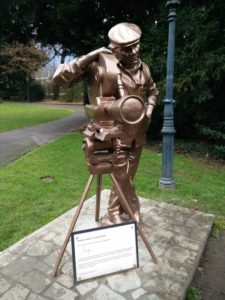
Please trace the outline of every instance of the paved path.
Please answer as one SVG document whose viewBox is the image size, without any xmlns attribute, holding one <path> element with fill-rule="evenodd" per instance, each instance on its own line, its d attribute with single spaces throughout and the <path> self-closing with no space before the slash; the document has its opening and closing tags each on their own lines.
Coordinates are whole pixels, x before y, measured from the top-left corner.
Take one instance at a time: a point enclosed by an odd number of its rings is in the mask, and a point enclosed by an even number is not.
<svg viewBox="0 0 225 300">
<path fill-rule="evenodd" d="M 55 104 L 50 103 L 50 105 L 47 101 L 47 103 L 42 102 L 44 103 L 28 103 L 28 105 L 37 106 L 44 106 L 53 108 L 57 108 L 61 109 L 63 108 L 71 110 L 75 112 L 76 111 L 83 111 L 83 105 L 76 104 L 72 104 L 66 103 L 67 104 L 62 103 L 61 105 L 61 103 Z"/>
<path fill-rule="evenodd" d="M 62 300 L 135 300 L 184 300 L 186 291 L 191 282 L 212 226 L 213 220 L 213 215 L 205 214 L 201 212 L 181 207 L 144 199 L 140 199 L 141 203 L 141 211 L 144 223 L 142 228 L 160 263 L 154 265 L 142 241 L 138 239 L 139 253 L 139 267 L 131 270 L 89 280 L 73 285 L 73 271 L 71 253 L 71 245 L 69 244 L 63 258 L 61 269 L 57 278 L 52 276 L 54 266 L 58 252 L 63 242 L 75 210 L 71 210 L 61 216 L 7 249 L 0 253 L 0 300 L 45 300 L 49 299 Z M 85 202 L 76 226 L 76 230 L 91 228 L 99 226 L 94 220 L 95 196 Z M 105 189 L 102 193 L 101 206 L 101 216 L 105 214 L 110 191 Z"/>
<path fill-rule="evenodd" d="M 53 105 L 55 107 L 71 109 L 75 112 L 72 115 L 62 119 L 43 124 L 25 128 L 13 130 L 8 132 L 0 133 L 0 166 L 3 166 L 11 162 L 22 155 L 36 147 L 42 145 L 51 141 L 71 130 L 78 128 L 82 125 L 86 123 L 87 119 L 84 114 L 83 108 L 82 106 L 66 105 Z"/>
</svg>

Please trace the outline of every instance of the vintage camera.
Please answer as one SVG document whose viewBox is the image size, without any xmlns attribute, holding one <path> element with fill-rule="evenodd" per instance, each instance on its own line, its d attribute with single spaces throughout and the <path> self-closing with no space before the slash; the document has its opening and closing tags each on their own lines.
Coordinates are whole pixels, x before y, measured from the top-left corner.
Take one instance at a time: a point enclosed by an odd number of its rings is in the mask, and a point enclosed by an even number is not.
<svg viewBox="0 0 225 300">
<path fill-rule="evenodd" d="M 138 131 L 138 127 L 145 117 L 146 111 L 146 105 L 141 97 L 136 95 L 125 95 L 124 89 L 121 79 L 121 74 L 117 64 L 118 62 L 114 56 L 109 54 L 100 54 L 98 62 L 92 64 L 88 85 L 89 89 L 88 91 L 90 104 L 85 106 L 85 111 L 87 115 L 91 120 L 84 132 L 85 139 L 83 145 L 90 172 L 94 174 L 105 173 L 111 173 L 113 168 L 119 165 L 121 161 L 124 161 L 124 156 L 129 154 L 129 149 L 131 146 L 133 138 Z"/>
</svg>

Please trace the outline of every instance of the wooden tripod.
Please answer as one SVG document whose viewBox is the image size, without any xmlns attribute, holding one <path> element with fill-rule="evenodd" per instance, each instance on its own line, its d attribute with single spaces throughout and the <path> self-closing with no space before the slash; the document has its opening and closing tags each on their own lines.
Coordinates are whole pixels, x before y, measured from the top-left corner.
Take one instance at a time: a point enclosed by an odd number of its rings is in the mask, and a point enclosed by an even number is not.
<svg viewBox="0 0 225 300">
<path fill-rule="evenodd" d="M 91 174 L 84 190 L 79 204 L 76 211 L 71 223 L 65 239 L 64 243 L 61 248 L 60 252 L 57 258 L 55 266 L 53 275 L 56 277 L 58 272 L 59 267 L 67 246 L 72 232 L 80 214 L 83 205 L 90 188 L 93 181 L 95 175 Z M 126 207 L 127 212 L 134 221 L 136 221 L 136 220 L 130 205 L 126 198 L 117 181 L 113 174 L 110 174 L 111 179 L 114 184 L 121 201 L 123 205 L 123 207 Z M 102 175 L 98 173 L 97 178 L 97 185 L 96 200 L 95 221 L 99 223 L 100 205 L 101 186 L 102 182 Z M 137 228 L 140 235 L 145 245 L 151 256 L 154 263 L 157 264 L 158 262 L 156 257 L 152 249 L 141 228 L 140 224 L 137 223 Z"/>
</svg>

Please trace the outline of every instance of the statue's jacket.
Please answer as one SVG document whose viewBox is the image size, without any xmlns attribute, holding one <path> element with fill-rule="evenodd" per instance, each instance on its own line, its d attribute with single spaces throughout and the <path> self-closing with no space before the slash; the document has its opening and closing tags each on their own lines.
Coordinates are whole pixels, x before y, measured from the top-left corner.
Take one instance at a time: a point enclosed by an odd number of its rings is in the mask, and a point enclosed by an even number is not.
<svg viewBox="0 0 225 300">
<path fill-rule="evenodd" d="M 116 64 L 121 76 L 121 80 L 122 82 L 125 95 L 133 95 L 140 96 L 144 101 L 147 105 L 151 105 L 155 106 L 156 104 L 158 92 L 156 85 L 153 80 L 151 73 L 148 66 L 143 62 L 139 61 L 135 69 L 131 70 L 127 69 L 120 63 L 115 59 Z M 57 69 L 54 76 L 54 81 L 60 85 L 64 87 L 70 87 L 85 78 L 89 78 L 93 77 L 93 70 L 96 65 L 96 62 L 92 62 L 84 68 L 82 62 L 86 60 L 86 56 L 82 56 L 78 58 L 67 64 L 60 64 Z M 138 125 L 137 133 L 134 138 L 136 145 L 143 145 L 146 141 L 146 133 L 149 123 L 146 117 L 142 123 Z M 112 89 L 112 93 L 113 94 L 109 95 L 115 97 L 115 99 L 119 99 L 118 89 Z"/>
</svg>

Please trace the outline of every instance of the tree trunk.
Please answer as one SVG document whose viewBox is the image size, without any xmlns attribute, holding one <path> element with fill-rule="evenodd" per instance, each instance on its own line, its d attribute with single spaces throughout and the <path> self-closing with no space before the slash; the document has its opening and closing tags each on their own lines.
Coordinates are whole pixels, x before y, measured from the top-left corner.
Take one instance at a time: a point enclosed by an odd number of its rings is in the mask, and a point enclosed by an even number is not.
<svg viewBox="0 0 225 300">
<path fill-rule="evenodd" d="M 56 84 L 53 84 L 53 100 L 58 100 L 59 98 L 60 90 L 60 86 Z M 65 60 L 66 55 L 67 53 L 65 48 L 63 48 L 61 57 L 60 64 L 63 64 Z"/>
</svg>

